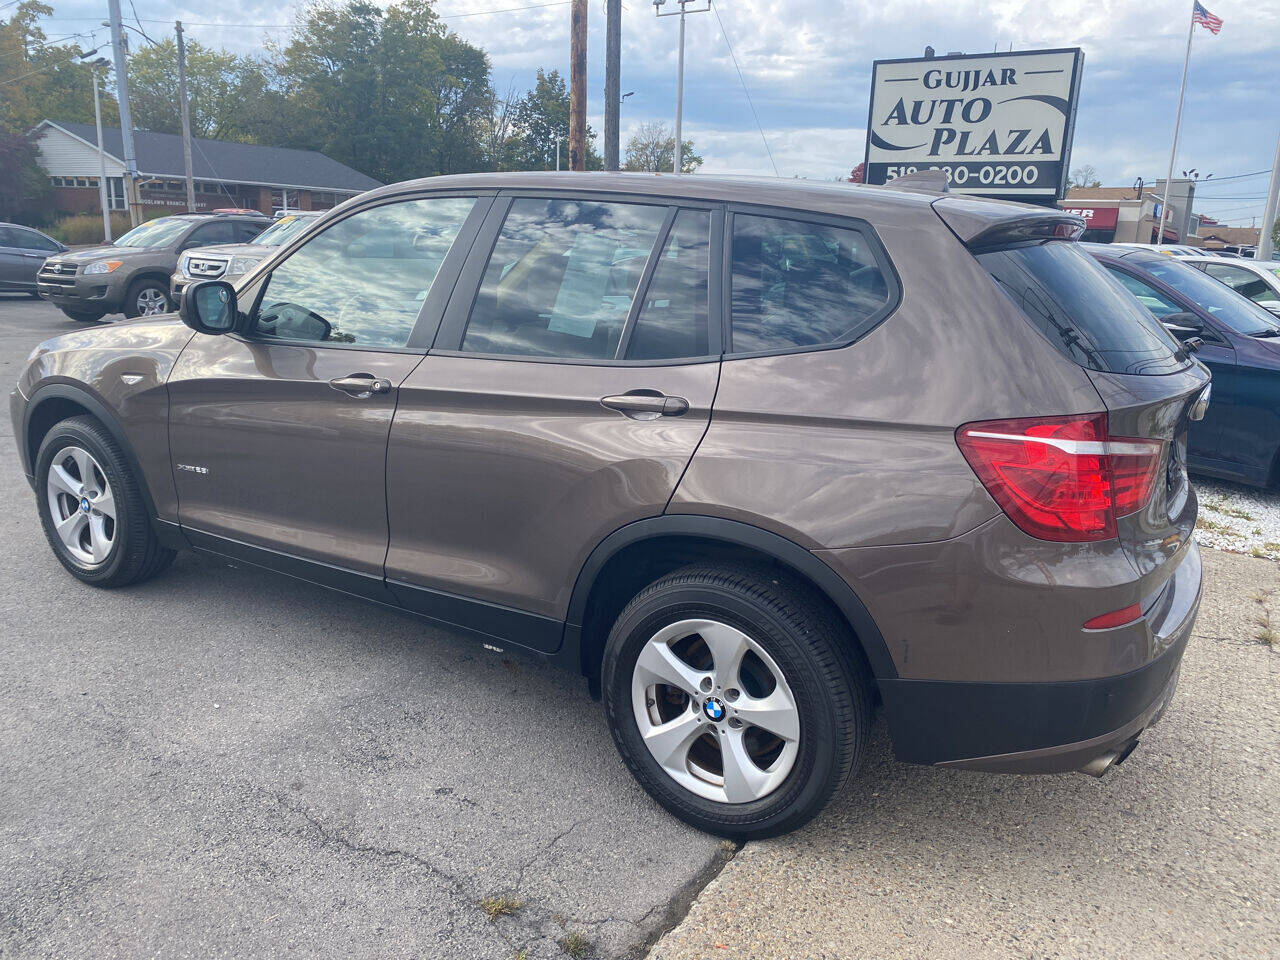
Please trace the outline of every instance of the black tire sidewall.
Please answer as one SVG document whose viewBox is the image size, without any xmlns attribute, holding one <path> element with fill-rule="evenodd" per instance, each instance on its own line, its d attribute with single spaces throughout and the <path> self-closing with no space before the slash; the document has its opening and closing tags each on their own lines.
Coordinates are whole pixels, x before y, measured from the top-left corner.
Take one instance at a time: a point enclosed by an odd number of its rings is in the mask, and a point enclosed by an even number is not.
<svg viewBox="0 0 1280 960">
<path fill-rule="evenodd" d="M 672 814 L 709 832 L 736 837 L 763 837 L 785 832 L 810 819 L 832 793 L 838 765 L 835 747 L 839 707 L 808 647 L 793 636 L 789 626 L 766 607 L 738 591 L 709 583 L 670 584 L 641 594 L 621 615 L 606 647 L 603 691 L 610 728 L 623 759 L 647 791 Z M 634 718 L 631 693 L 633 667 L 645 643 L 666 624 L 699 617 L 720 620 L 747 633 L 768 652 L 783 673 L 796 700 L 801 726 L 800 744 L 792 769 L 781 786 L 759 801 L 729 805 L 699 797 L 673 781 L 652 757 L 640 734 Z"/>
<path fill-rule="evenodd" d="M 78 579 L 91 584 L 114 581 L 136 545 L 131 542 L 136 524 L 131 512 L 137 508 L 129 494 L 132 486 L 128 468 L 117 453 L 102 442 L 95 432 L 76 420 L 56 424 L 46 436 L 37 455 L 36 468 L 38 508 L 45 535 L 58 559 Z M 48 469 L 59 452 L 70 446 L 78 446 L 88 451 L 96 460 L 106 479 L 115 499 L 116 513 L 114 541 L 106 562 L 92 567 L 84 565 L 67 551 L 54 527 L 47 491 Z"/>
<path fill-rule="evenodd" d="M 82 313 L 60 308 L 64 315 L 75 322 L 86 323 L 94 323 L 100 321 L 105 314 L 89 312 Z"/>
</svg>

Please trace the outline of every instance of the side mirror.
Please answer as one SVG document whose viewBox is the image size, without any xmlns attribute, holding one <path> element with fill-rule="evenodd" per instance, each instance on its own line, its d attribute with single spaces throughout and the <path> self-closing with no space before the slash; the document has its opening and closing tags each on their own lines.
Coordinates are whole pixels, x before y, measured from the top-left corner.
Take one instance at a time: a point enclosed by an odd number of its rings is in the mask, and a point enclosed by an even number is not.
<svg viewBox="0 0 1280 960">
<path fill-rule="evenodd" d="M 183 322 L 197 332 L 214 335 L 229 333 L 236 329 L 238 316 L 236 291 L 230 283 L 220 280 L 207 280 L 193 283 L 186 287 L 182 295 L 179 313 Z"/>
<path fill-rule="evenodd" d="M 1189 312 L 1180 312 L 1161 317 L 1161 322 L 1168 331 L 1180 340 L 1184 340 L 1202 334 L 1204 330 L 1204 323 L 1196 314 Z"/>
</svg>

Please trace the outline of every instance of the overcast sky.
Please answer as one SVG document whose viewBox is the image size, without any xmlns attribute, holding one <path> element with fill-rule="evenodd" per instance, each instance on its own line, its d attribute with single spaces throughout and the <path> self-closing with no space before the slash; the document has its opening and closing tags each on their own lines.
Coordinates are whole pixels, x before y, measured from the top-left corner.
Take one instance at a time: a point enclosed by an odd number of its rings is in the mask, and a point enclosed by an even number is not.
<svg viewBox="0 0 1280 960">
<path fill-rule="evenodd" d="M 784 4 L 752 0 L 720 0 L 714 12 L 691 15 L 687 22 L 685 129 L 705 159 L 704 172 L 774 173 L 725 40 L 732 44 L 780 175 L 819 178 L 844 177 L 863 156 L 871 61 L 920 55 L 927 43 L 940 53 L 1081 46 L 1086 55 L 1072 165 L 1093 164 L 1105 185 L 1130 185 L 1139 176 L 1150 182 L 1166 171 L 1192 0 L 1134 2 L 913 0 L 876 4 L 852 0 L 792 0 Z M 1196 27 L 1176 172 L 1194 167 L 1217 178 L 1269 171 L 1280 130 L 1280 0 L 1203 0 L 1210 11 L 1226 21 L 1218 37 Z M 538 66 L 568 71 L 569 5 L 565 3 L 492 15 L 451 16 L 506 9 L 549 0 L 439 0 L 437 9 L 457 32 L 488 51 L 498 92 L 528 87 Z M 674 119 L 677 18 L 657 19 L 649 2 L 624 0 L 622 90 L 636 92 L 622 107 L 623 139 L 638 122 Z M 215 6 L 180 0 L 132 0 L 147 32 L 158 36 L 180 17 L 192 39 L 249 53 L 260 52 L 265 37 L 286 38 L 290 21 L 294 7 L 274 0 L 221 0 Z M 1245 225 L 1262 212 L 1266 175 L 1200 186 L 1197 210 Z M 603 130 L 604 0 L 589 0 L 589 123 Z M 95 28 L 106 11 L 106 0 L 49 0 L 56 13 L 44 27 L 50 38 Z M 122 0 L 127 19 L 132 13 L 130 0 Z M 254 26 L 214 27 L 212 22 Z"/>
</svg>

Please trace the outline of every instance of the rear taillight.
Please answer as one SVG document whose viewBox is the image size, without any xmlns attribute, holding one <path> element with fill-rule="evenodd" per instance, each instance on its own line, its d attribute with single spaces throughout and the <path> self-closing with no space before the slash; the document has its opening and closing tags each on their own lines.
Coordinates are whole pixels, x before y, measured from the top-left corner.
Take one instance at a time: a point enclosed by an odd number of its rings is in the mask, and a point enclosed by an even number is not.
<svg viewBox="0 0 1280 960">
<path fill-rule="evenodd" d="M 1138 511 L 1149 501 L 1161 457 L 1162 441 L 1108 436 L 1106 414 L 1081 416 L 998 420 L 966 424 L 957 430 L 957 444 L 990 495 L 1021 530 L 1038 539 L 1068 542 L 1098 541 L 1116 537 L 1116 518 Z"/>
</svg>

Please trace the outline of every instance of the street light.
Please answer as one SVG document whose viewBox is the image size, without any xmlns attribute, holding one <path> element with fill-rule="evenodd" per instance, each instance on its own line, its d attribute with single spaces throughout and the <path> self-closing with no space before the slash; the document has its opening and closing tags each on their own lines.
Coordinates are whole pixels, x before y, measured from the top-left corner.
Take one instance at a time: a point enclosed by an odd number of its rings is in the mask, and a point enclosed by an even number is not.
<svg viewBox="0 0 1280 960">
<path fill-rule="evenodd" d="M 621 96 L 619 101 L 620 105 L 624 103 L 627 98 L 634 95 L 635 91 L 631 91 L 626 93 Z"/>
<path fill-rule="evenodd" d="M 703 0 L 673 0 L 681 6 L 679 12 L 674 11 L 663 14 L 662 9 L 667 0 L 653 0 L 656 17 L 679 16 L 680 20 L 676 110 L 673 173 L 677 174 L 681 173 L 682 148 L 682 109 L 685 37 L 685 16 L 690 13 L 708 12 L 711 8 L 711 0 L 705 0 L 707 6 L 688 9 L 689 4 L 699 2 Z"/>
<path fill-rule="evenodd" d="M 98 47 L 77 57 L 82 61 L 89 61 L 93 83 L 96 133 L 100 166 L 99 187 L 100 203 L 102 211 L 104 234 L 104 241 L 109 244 L 113 241 L 110 220 L 104 145 L 99 96 L 99 69 L 109 65 L 109 61 L 104 57 L 99 57 L 91 61 L 88 60 L 98 52 Z"/>
</svg>

